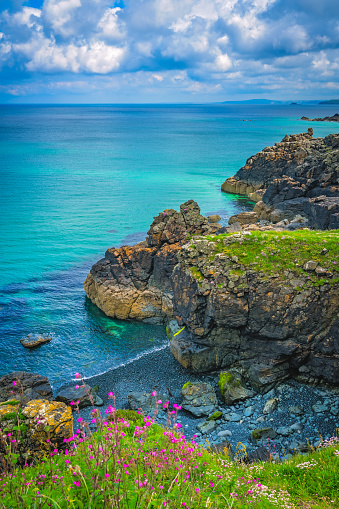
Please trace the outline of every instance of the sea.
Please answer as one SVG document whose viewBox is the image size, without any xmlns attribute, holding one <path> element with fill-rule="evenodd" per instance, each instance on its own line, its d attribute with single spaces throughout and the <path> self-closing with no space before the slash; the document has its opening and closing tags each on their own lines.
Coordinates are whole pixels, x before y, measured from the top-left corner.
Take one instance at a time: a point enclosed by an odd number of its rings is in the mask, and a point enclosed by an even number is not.
<svg viewBox="0 0 339 509">
<path fill-rule="evenodd" d="M 55 389 L 73 379 L 75 371 L 89 377 L 132 362 L 151 351 L 163 349 L 169 344 L 163 327 L 108 318 L 86 298 L 82 284 L 93 263 L 102 258 L 108 247 L 134 244 L 144 239 L 154 216 L 167 208 L 179 209 L 180 204 L 190 199 L 197 201 L 204 215 L 220 214 L 222 224 L 227 224 L 229 216 L 254 207 L 243 197 L 221 193 L 221 183 L 243 166 L 247 158 L 265 147 L 281 140 L 285 134 L 301 133 L 313 126 L 315 137 L 339 132 L 339 124 L 333 123 L 300 121 L 301 116 L 320 117 L 336 113 L 336 105 L 292 105 L 172 104 L 163 105 L 0 105 L 0 350 L 0 376 L 19 369 L 48 376 Z M 53 341 L 33 350 L 27 350 L 19 340 L 31 334 L 51 334 Z"/>
</svg>

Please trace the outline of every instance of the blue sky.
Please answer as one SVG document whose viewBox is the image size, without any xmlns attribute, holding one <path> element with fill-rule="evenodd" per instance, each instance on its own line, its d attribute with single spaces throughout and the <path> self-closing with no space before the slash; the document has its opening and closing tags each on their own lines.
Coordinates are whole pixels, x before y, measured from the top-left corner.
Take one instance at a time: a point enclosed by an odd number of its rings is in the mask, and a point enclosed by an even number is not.
<svg viewBox="0 0 339 509">
<path fill-rule="evenodd" d="M 196 102 L 238 100 L 257 98 L 288 100 L 337 98 L 339 93 L 339 0 L 333 0 L 96 0 L 0 0 L 0 102 L 103 103 L 136 102 Z"/>
</svg>

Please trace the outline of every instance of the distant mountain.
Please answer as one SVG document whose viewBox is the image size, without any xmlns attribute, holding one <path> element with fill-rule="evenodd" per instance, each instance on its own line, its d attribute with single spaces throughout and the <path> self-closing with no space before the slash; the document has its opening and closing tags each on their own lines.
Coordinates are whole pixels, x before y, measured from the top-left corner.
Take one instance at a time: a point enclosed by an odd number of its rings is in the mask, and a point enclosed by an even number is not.
<svg viewBox="0 0 339 509">
<path fill-rule="evenodd" d="M 330 99 L 332 100 L 328 100 L 324 101 L 318 103 L 320 104 L 339 104 L 339 99 Z"/>
</svg>

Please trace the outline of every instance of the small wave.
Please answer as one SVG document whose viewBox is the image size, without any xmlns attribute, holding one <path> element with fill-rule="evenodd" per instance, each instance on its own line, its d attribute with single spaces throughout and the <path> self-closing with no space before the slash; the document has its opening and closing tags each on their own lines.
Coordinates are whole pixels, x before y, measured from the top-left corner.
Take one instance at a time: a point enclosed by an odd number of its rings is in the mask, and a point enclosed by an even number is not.
<svg viewBox="0 0 339 509">
<path fill-rule="evenodd" d="M 152 349 L 145 352 L 139 354 L 131 359 L 128 360 L 114 367 L 108 369 L 102 372 L 98 373 L 85 377 L 83 377 L 83 380 L 89 380 L 97 376 L 100 376 L 125 366 L 131 364 L 144 357 L 151 354 L 165 349 L 169 346 L 167 342 L 166 344 L 165 344 L 161 346 L 152 348 Z M 71 380 L 74 381 L 78 381 L 75 378 Z"/>
</svg>

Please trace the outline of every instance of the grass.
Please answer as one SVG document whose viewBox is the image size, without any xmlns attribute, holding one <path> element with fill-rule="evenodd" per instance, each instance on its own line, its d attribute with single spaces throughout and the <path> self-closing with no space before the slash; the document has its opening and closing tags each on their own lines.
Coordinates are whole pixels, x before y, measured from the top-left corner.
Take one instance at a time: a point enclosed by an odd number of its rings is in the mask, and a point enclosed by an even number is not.
<svg viewBox="0 0 339 509">
<path fill-rule="evenodd" d="M 296 276 L 307 277 L 309 286 L 321 286 L 326 283 L 333 284 L 339 282 L 339 230 L 323 231 L 300 230 L 296 231 L 285 231 L 281 232 L 271 231 L 264 232 L 254 231 L 249 235 L 236 236 L 232 234 L 224 234 L 217 236 L 207 236 L 206 239 L 215 244 L 214 256 L 218 253 L 230 257 L 236 257 L 235 264 L 242 266 L 231 272 L 241 276 L 242 270 L 250 269 L 256 272 L 262 272 L 264 276 L 276 275 L 282 279 L 286 279 L 285 271 L 290 271 Z M 328 271 L 324 276 L 320 277 L 313 272 L 304 271 L 304 264 L 311 259 Z"/>
<path fill-rule="evenodd" d="M 240 443 L 234 462 L 226 456 L 214 454 L 209 447 L 205 448 L 188 439 L 178 431 L 176 420 L 179 407 L 175 404 L 173 409 L 168 409 L 167 427 L 158 426 L 151 417 L 129 410 L 116 410 L 110 405 L 102 418 L 98 409 L 92 409 L 92 423 L 96 425 L 96 431 L 92 434 L 88 425 L 79 415 L 77 420 L 78 428 L 73 436 L 64 440 L 64 446 L 58 449 L 49 441 L 49 451 L 44 460 L 21 468 L 16 467 L 16 457 L 12 437 L 1 434 L 2 446 L 6 448 L 4 472 L 0 476 L 0 509 L 46 509 L 50 507 L 60 509 L 104 509 L 108 508 L 137 509 L 186 508 L 190 509 L 249 508 L 265 509 L 276 508 L 333 509 L 339 507 L 339 441 L 335 438 L 323 443 L 320 449 L 307 456 L 296 456 L 282 463 L 267 462 L 248 465 L 243 461 L 247 452 Z M 156 403 L 155 416 L 162 402 Z"/>
</svg>

